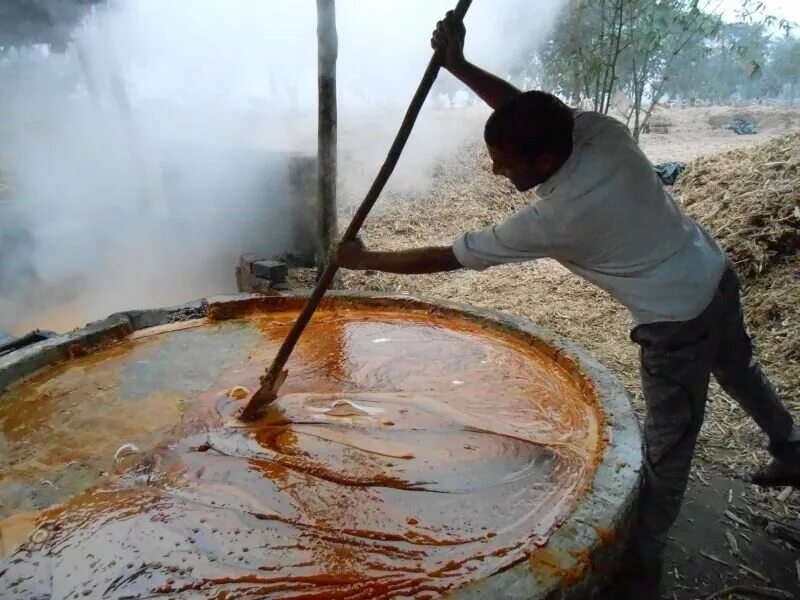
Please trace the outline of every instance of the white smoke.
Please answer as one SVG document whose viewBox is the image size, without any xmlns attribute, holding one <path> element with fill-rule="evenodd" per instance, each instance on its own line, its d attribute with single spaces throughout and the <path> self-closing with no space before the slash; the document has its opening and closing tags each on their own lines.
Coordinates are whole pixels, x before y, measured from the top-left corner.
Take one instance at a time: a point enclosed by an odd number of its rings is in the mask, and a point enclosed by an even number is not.
<svg viewBox="0 0 800 600">
<path fill-rule="evenodd" d="M 279 252 L 286 246 L 284 170 L 287 152 L 316 152 L 316 8 L 314 0 L 119 0 L 94 10 L 74 33 L 72 44 L 60 55 L 39 47 L 7 52 L 0 62 L 0 162 L 10 189 L 0 228 L 25 227 L 32 233 L 32 248 L 11 246 L 0 254 L 0 329 L 69 328 L 118 310 L 170 304 L 232 290 L 235 258 L 243 252 Z M 431 54 L 429 37 L 435 23 L 455 0 L 341 0 L 337 1 L 340 174 L 340 198 L 359 201 L 383 159 Z M 467 20 L 467 56 L 476 64 L 502 74 L 550 29 L 562 0 L 475 0 Z M 435 164 L 481 130 L 485 107 L 444 110 L 440 97 L 428 101 L 391 184 L 393 191 L 420 191 L 430 184 Z M 34 270 L 38 280 L 3 282 L 2 273 L 23 272 L 22 263 Z M 465 99 L 450 75 L 443 72 L 436 90 Z M 59 315 L 46 311 L 61 306 Z"/>
</svg>

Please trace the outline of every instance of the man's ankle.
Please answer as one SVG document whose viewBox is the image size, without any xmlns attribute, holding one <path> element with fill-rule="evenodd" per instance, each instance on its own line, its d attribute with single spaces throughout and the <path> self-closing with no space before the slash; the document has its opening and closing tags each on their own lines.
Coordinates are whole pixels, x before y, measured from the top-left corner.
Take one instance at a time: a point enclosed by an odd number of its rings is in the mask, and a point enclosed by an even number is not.
<svg viewBox="0 0 800 600">
<path fill-rule="evenodd" d="M 632 546 L 621 557 L 619 567 L 614 573 L 612 580 L 601 596 L 604 600 L 657 600 L 660 596 L 663 569 L 662 556 L 658 553 L 649 552 L 646 557 L 638 553 Z"/>
<path fill-rule="evenodd" d="M 638 539 L 634 538 L 631 543 L 623 554 L 620 566 L 621 569 L 626 570 L 645 572 L 650 576 L 661 572 L 663 564 L 664 542 L 659 539 L 642 537 Z"/>
<path fill-rule="evenodd" d="M 780 441 L 771 440 L 768 449 L 770 453 L 775 458 L 781 461 L 800 461 L 800 430 L 793 428 L 788 437 Z"/>
</svg>

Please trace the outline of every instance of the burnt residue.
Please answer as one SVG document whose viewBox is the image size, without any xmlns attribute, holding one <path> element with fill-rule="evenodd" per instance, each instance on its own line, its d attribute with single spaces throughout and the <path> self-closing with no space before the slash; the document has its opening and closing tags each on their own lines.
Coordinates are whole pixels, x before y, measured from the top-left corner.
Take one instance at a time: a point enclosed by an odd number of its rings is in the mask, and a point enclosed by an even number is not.
<svg viewBox="0 0 800 600">
<path fill-rule="evenodd" d="M 227 368 L 212 386 L 194 398 L 181 422 L 144 466 L 139 465 L 38 518 L 52 524 L 46 536 L 33 537 L 0 564 L 0 585 L 16 597 L 192 597 L 325 599 L 334 598 L 431 598 L 511 566 L 542 545 L 587 487 L 603 445 L 595 400 L 572 372 L 520 338 L 493 331 L 477 323 L 420 313 L 340 308 L 318 312 L 292 357 L 283 393 L 260 421 L 244 426 L 235 418 L 245 402 L 225 395 L 237 385 L 256 390 L 259 376 L 282 340 L 296 313 L 249 314 L 246 326 L 259 328 L 265 341 L 240 362 Z"/>
</svg>

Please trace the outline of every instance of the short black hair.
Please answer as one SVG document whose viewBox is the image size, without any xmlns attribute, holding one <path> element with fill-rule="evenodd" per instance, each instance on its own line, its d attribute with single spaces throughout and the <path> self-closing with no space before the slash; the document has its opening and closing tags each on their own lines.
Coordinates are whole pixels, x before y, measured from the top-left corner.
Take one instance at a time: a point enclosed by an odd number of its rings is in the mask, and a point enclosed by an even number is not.
<svg viewBox="0 0 800 600">
<path fill-rule="evenodd" d="M 552 152 L 566 159 L 572 152 L 574 123 L 573 111 L 563 102 L 551 94 L 539 91 L 528 91 L 515 96 L 498 107 L 486 122 L 484 136 L 486 144 L 503 150 L 527 156 L 535 156 L 543 152 Z"/>
</svg>

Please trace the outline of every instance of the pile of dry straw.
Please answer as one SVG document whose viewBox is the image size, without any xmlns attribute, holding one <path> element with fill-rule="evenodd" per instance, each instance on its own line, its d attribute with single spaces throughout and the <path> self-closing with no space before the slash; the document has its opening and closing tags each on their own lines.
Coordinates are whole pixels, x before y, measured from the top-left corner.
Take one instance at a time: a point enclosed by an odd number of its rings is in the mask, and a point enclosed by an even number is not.
<svg viewBox="0 0 800 600">
<path fill-rule="evenodd" d="M 676 185 L 676 193 L 690 215 L 707 227 L 722 245 L 735 264 L 746 285 L 745 300 L 749 321 L 761 351 L 762 360 L 772 366 L 784 388 L 797 400 L 800 392 L 800 134 L 795 133 L 753 148 L 735 150 L 724 154 L 696 159 Z"/>
<path fill-rule="evenodd" d="M 724 154 L 696 159 L 678 182 L 676 191 L 688 213 L 704 224 L 724 246 L 742 276 L 748 279 L 754 279 L 783 264 L 800 251 L 800 134 L 792 134 L 754 148 L 735 150 Z"/>
</svg>

